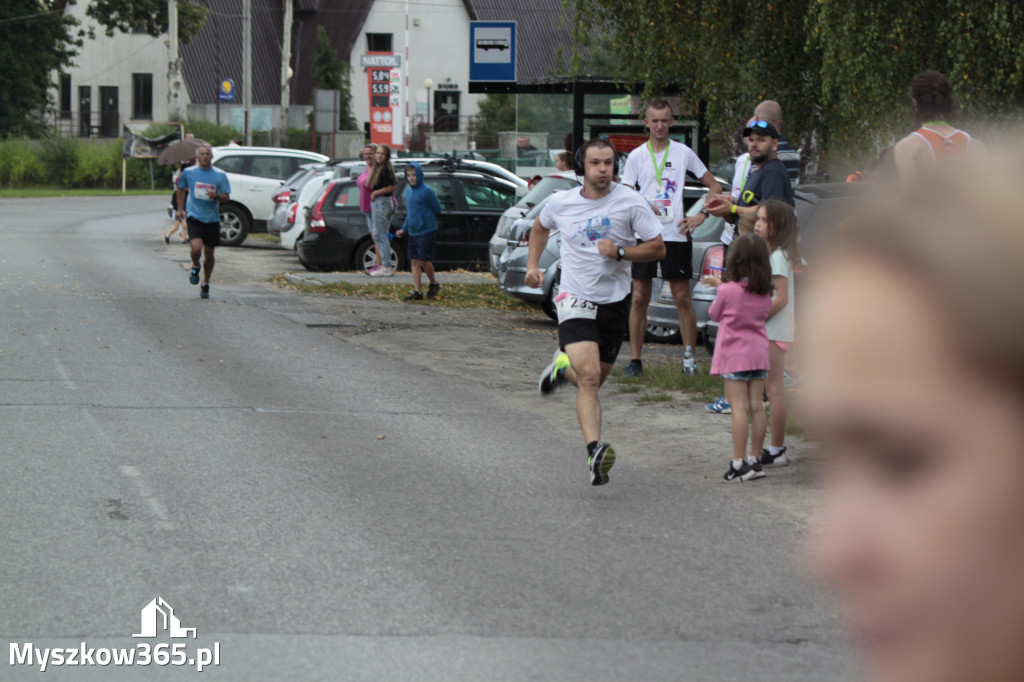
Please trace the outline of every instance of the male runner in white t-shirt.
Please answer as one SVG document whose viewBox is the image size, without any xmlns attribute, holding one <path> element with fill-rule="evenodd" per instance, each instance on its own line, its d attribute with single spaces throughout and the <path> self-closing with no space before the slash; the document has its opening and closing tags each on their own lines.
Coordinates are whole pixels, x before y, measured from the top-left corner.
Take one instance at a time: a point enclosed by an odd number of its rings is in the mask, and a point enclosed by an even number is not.
<svg viewBox="0 0 1024 682">
<path fill-rule="evenodd" d="M 593 139 L 580 149 L 584 180 L 583 187 L 556 194 L 550 198 L 532 226 L 526 277 L 527 286 L 540 287 L 544 280 L 538 264 L 553 229 L 561 232 L 561 277 L 560 292 L 556 299 L 559 323 L 559 350 L 541 376 L 540 393 L 548 395 L 567 380 L 577 387 L 577 415 L 587 449 L 588 463 L 592 486 L 608 483 L 608 472 L 614 463 L 615 453 L 609 444 L 600 441 L 601 413 L 598 390 L 605 381 L 618 354 L 628 323 L 630 300 L 630 261 L 654 261 L 664 257 L 665 251 L 660 225 L 646 202 L 635 192 L 613 182 L 615 170 L 615 149 L 607 140 Z"/>
<path fill-rule="evenodd" d="M 681 334 L 685 343 L 684 372 L 697 372 L 692 352 L 697 340 L 696 318 L 691 297 L 690 282 L 692 275 L 692 244 L 689 235 L 707 219 L 704 213 L 686 218 L 683 205 L 686 175 L 689 170 L 708 190 L 709 197 L 721 193 L 722 188 L 693 151 L 685 145 L 670 139 L 669 134 L 673 121 L 671 106 L 662 98 L 648 103 L 644 121 L 650 132 L 649 140 L 628 154 L 622 177 L 622 184 L 637 189 L 649 203 L 662 225 L 662 236 L 668 253 L 660 261 L 662 278 L 669 282 L 673 299 L 678 312 Z M 629 322 L 631 361 L 626 370 L 626 376 L 642 375 L 642 346 L 645 334 L 648 307 L 652 294 L 652 281 L 658 270 L 658 262 L 645 262 L 632 265 L 633 296 Z"/>
</svg>

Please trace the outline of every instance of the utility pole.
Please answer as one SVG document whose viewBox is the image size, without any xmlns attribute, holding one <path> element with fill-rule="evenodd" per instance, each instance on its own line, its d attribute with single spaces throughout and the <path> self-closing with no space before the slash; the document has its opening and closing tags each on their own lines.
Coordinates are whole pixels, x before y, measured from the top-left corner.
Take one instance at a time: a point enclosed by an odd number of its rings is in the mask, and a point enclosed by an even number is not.
<svg viewBox="0 0 1024 682">
<path fill-rule="evenodd" d="M 243 0 L 243 89 L 244 127 L 245 143 L 248 147 L 252 145 L 252 49 L 252 23 L 251 0 Z"/>
<path fill-rule="evenodd" d="M 168 0 L 168 53 L 169 57 L 168 80 L 168 121 L 177 122 L 181 120 L 181 72 L 178 48 L 178 17 L 176 0 Z"/>
<path fill-rule="evenodd" d="M 284 14 L 281 73 L 281 136 L 282 146 L 289 147 L 289 117 L 290 95 L 290 80 L 292 70 L 290 66 L 291 56 L 291 41 L 293 18 L 293 0 L 284 0 Z"/>
</svg>

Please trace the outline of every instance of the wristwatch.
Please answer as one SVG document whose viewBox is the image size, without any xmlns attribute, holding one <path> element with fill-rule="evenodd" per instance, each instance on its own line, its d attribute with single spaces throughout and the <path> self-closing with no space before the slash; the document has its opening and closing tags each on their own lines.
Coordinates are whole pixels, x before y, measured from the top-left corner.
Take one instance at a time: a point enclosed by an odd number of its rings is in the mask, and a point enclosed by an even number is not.
<svg viewBox="0 0 1024 682">
<path fill-rule="evenodd" d="M 626 253 L 625 248 L 620 246 L 617 250 L 617 260 L 620 261 L 624 259 L 626 255 Z"/>
<path fill-rule="evenodd" d="M 699 212 L 705 216 L 705 217 L 709 217 L 709 212 L 706 208 L 702 208 Z"/>
</svg>

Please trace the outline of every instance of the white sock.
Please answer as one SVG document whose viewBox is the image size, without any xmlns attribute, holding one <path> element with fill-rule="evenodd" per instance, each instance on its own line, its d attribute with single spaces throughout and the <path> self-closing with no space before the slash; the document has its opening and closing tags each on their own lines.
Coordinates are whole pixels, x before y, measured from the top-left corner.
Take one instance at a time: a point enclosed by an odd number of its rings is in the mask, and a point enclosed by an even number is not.
<svg viewBox="0 0 1024 682">
<path fill-rule="evenodd" d="M 692 353 L 692 347 L 687 345 L 686 347 L 685 345 L 685 353 Z"/>
<path fill-rule="evenodd" d="M 757 459 L 753 457 L 747 457 L 746 459 L 746 463 L 751 466 L 757 464 Z"/>
<path fill-rule="evenodd" d="M 733 460 L 731 464 L 733 469 L 739 471 L 742 466 L 744 462 L 743 460 Z"/>
<path fill-rule="evenodd" d="M 775 456 L 779 455 L 785 448 L 785 446 L 778 447 L 774 446 L 770 446 L 769 451 L 770 455 Z"/>
</svg>

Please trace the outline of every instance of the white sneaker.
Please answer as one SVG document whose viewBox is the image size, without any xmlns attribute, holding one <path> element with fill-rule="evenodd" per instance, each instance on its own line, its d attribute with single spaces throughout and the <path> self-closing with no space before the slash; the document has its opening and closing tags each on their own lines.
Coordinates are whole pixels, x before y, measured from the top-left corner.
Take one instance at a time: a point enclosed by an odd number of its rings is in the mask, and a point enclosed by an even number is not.
<svg viewBox="0 0 1024 682">
<path fill-rule="evenodd" d="M 379 277 L 386 276 L 388 269 L 381 266 L 378 266 L 367 271 L 367 274 L 371 277 Z"/>
<path fill-rule="evenodd" d="M 687 353 L 684 355 L 683 366 L 683 373 L 685 374 L 694 375 L 698 373 L 698 367 L 692 353 Z"/>
<path fill-rule="evenodd" d="M 389 267 L 381 267 L 377 272 L 377 276 L 386 277 L 390 277 L 394 276 L 394 269 Z"/>
</svg>

